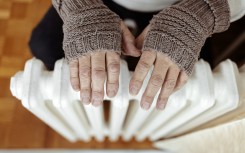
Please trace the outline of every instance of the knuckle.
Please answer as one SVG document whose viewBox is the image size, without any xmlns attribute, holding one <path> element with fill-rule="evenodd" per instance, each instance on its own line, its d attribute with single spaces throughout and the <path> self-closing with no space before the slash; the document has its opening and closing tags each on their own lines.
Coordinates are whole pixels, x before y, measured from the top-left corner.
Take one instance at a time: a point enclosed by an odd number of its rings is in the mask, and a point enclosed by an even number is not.
<svg viewBox="0 0 245 153">
<path fill-rule="evenodd" d="M 176 64 L 170 59 L 171 58 L 166 55 L 167 54 L 162 54 L 162 56 L 164 60 L 165 64 L 169 65 L 170 66 L 174 66 Z M 161 53 L 160 52 L 160 54 L 161 54 Z"/>
<path fill-rule="evenodd" d="M 151 83 L 153 86 L 157 86 L 157 87 L 161 86 L 163 82 L 163 78 L 159 75 L 153 75 L 152 78 Z"/>
<path fill-rule="evenodd" d="M 179 74 L 180 69 L 179 68 L 177 65 L 173 65 L 175 66 L 171 66 L 173 73 L 174 74 L 176 75 Z"/>
<path fill-rule="evenodd" d="M 148 102 L 152 102 L 152 101 L 154 97 L 147 94 L 146 93 L 143 97 L 144 100 Z"/>
<path fill-rule="evenodd" d="M 99 82 L 101 83 L 92 84 L 91 87 L 92 91 L 95 92 L 102 93 L 102 90 L 104 94 L 104 86 L 103 82 Z"/>
<path fill-rule="evenodd" d="M 172 62 L 170 61 L 169 60 L 167 56 L 163 61 L 163 65 L 165 65 L 167 67 L 171 67 L 172 66 Z"/>
<path fill-rule="evenodd" d="M 166 60 L 166 64 L 167 64 L 172 67 L 175 67 L 175 63 L 168 57 L 166 57 L 165 60 Z"/>
<path fill-rule="evenodd" d="M 72 73 L 76 73 L 78 71 L 78 67 L 70 67 L 70 72 Z"/>
<path fill-rule="evenodd" d="M 107 78 L 107 83 L 110 84 L 118 83 L 119 81 L 119 76 L 116 76 L 118 77 L 108 75 Z"/>
<path fill-rule="evenodd" d="M 78 72 L 76 71 L 72 71 L 71 69 L 70 73 L 70 77 L 73 78 L 78 78 Z"/>
<path fill-rule="evenodd" d="M 93 75 L 95 75 L 97 77 L 101 78 L 105 76 L 105 68 L 101 67 L 97 67 L 93 69 Z"/>
<path fill-rule="evenodd" d="M 82 66 L 80 69 L 79 74 L 80 76 L 85 77 L 90 77 L 91 73 L 91 68 L 88 66 Z"/>
<path fill-rule="evenodd" d="M 73 82 L 78 82 L 79 80 L 80 79 L 76 76 L 72 76 L 71 74 L 70 79 L 70 81 Z"/>
<path fill-rule="evenodd" d="M 120 61 L 120 56 L 121 52 L 116 51 L 112 52 L 108 51 L 110 52 L 107 52 L 107 56 L 111 57 L 109 58 L 112 59 L 114 61 Z"/>
<path fill-rule="evenodd" d="M 146 51 L 143 53 L 143 57 L 147 58 L 151 57 L 155 57 L 156 53 L 157 52 L 151 51 Z"/>
<path fill-rule="evenodd" d="M 108 86 L 117 86 L 118 84 L 118 82 L 108 82 Z"/>
<path fill-rule="evenodd" d="M 92 90 L 92 97 L 103 98 L 103 92 L 98 90 Z"/>
<path fill-rule="evenodd" d="M 131 81 L 131 84 L 139 88 L 143 82 L 139 80 L 138 80 L 135 78 L 134 77 Z"/>
<path fill-rule="evenodd" d="M 120 66 L 118 62 L 113 62 L 108 65 L 108 70 L 113 73 L 118 73 L 120 69 Z"/>
<path fill-rule="evenodd" d="M 171 65 L 167 62 L 163 61 L 162 66 L 161 64 L 161 69 L 164 70 L 168 70 L 170 66 Z"/>
<path fill-rule="evenodd" d="M 79 75 L 78 74 L 78 67 L 70 67 L 69 72 L 70 70 L 70 75 L 73 76 Z"/>
<path fill-rule="evenodd" d="M 170 80 L 166 80 L 166 82 L 164 84 L 164 88 L 168 90 L 173 89 L 175 87 L 176 81 L 175 79 L 168 79 Z"/>
<path fill-rule="evenodd" d="M 148 70 L 151 66 L 151 65 L 143 60 L 141 60 L 138 65 L 139 70 L 144 71 L 148 71 Z"/>
<path fill-rule="evenodd" d="M 160 101 L 166 103 L 168 99 L 168 95 L 161 94 L 158 99 L 158 101 Z"/>
<path fill-rule="evenodd" d="M 81 91 L 79 92 L 84 93 L 90 93 L 90 90 L 92 90 L 88 87 L 81 87 Z"/>
<path fill-rule="evenodd" d="M 80 92 L 81 92 L 82 95 L 86 95 L 84 94 L 89 95 L 90 93 L 90 89 L 86 88 L 81 88 Z"/>
<path fill-rule="evenodd" d="M 78 62 L 76 61 L 71 61 L 69 64 L 69 65 L 71 68 L 78 67 Z"/>
</svg>

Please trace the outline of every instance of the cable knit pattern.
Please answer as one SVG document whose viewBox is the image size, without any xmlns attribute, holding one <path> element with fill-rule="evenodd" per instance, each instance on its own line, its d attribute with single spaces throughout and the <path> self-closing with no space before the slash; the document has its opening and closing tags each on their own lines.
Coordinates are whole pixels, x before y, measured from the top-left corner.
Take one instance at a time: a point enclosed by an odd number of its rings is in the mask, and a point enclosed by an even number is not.
<svg viewBox="0 0 245 153">
<path fill-rule="evenodd" d="M 120 24 L 121 20 L 115 13 L 110 10 L 99 0 L 51 0 L 54 6 L 64 22 L 63 28 L 64 36 L 63 44 L 63 48 L 65 52 L 65 56 L 68 62 L 83 55 L 89 54 L 89 53 L 97 51 L 112 51 L 121 52 L 122 48 L 122 32 L 120 28 Z"/>
<path fill-rule="evenodd" d="M 146 36 L 142 50 L 144 51 L 148 51 L 150 50 L 162 52 L 178 65 L 180 69 L 185 71 L 189 75 L 191 75 L 195 63 L 197 62 L 201 48 L 205 42 L 206 38 L 210 36 L 214 33 L 225 31 L 229 27 L 230 23 L 230 19 L 229 6 L 227 0 L 184 0 L 177 4 L 163 10 L 153 17 L 150 23 L 150 28 Z"/>
</svg>

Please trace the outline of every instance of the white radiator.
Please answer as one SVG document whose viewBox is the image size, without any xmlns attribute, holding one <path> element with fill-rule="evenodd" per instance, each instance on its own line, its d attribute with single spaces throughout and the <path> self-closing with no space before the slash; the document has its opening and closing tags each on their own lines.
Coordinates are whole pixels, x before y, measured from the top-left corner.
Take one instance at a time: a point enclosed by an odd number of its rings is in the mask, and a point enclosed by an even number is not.
<svg viewBox="0 0 245 153">
<path fill-rule="evenodd" d="M 171 137 L 185 132 L 211 120 L 233 111 L 245 104 L 245 65 L 239 69 L 232 61 L 228 60 L 224 61 L 211 72 L 210 65 L 201 59 L 196 65 L 193 74 L 186 85 L 182 89 L 171 95 L 164 111 L 159 111 L 155 109 L 156 97 L 150 110 L 146 111 L 141 109 L 139 103 L 144 90 L 150 77 L 151 71 L 149 73 L 138 96 L 131 96 L 128 91 L 128 87 L 131 75 L 124 60 L 121 60 L 121 66 L 119 92 L 115 98 L 111 99 L 107 97 L 104 99 L 110 102 L 109 123 L 105 122 L 103 106 L 99 107 L 94 107 L 90 105 L 81 105 L 79 98 L 79 93 L 72 90 L 69 79 L 69 69 L 64 60 L 57 60 L 54 71 L 47 71 L 41 61 L 34 58 L 26 62 L 25 68 L 23 72 L 19 72 L 11 78 L 11 91 L 14 96 L 21 100 L 23 106 L 38 117 L 68 140 L 73 142 L 78 140 L 89 141 L 93 136 L 99 141 L 103 141 L 106 135 L 114 142 L 121 135 L 125 141 L 130 140 L 134 135 L 138 141 L 148 138 L 153 141 L 163 138 Z"/>
</svg>

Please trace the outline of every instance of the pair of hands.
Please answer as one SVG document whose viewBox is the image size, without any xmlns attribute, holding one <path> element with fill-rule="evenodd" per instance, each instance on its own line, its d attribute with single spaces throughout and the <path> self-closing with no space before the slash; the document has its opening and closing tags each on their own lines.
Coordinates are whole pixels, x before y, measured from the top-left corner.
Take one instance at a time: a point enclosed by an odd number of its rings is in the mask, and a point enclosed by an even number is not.
<svg viewBox="0 0 245 153">
<path fill-rule="evenodd" d="M 146 89 L 143 95 L 140 103 L 142 108 L 146 110 L 150 108 L 154 98 L 160 88 L 161 88 L 160 94 L 159 94 L 156 107 L 161 110 L 164 109 L 170 95 L 174 92 L 182 87 L 186 83 L 188 79 L 188 75 L 183 71 L 164 54 L 159 52 L 149 50 L 141 53 L 141 49 L 144 44 L 143 43 L 147 33 L 150 27 L 149 26 L 135 39 L 129 30 L 122 21 L 120 27 L 123 33 L 123 46 L 124 50 L 123 53 L 124 55 L 137 57 L 141 56 L 130 82 L 129 87 L 130 94 L 137 95 L 150 68 L 154 64 L 154 68 Z M 92 103 L 93 106 L 98 106 L 102 104 L 104 97 L 104 83 L 107 78 L 106 88 L 106 92 L 109 97 L 114 97 L 117 93 L 119 86 L 120 60 L 120 54 L 116 52 L 103 50 L 92 53 L 74 60 L 70 61 L 69 65 L 70 69 L 70 79 L 72 87 L 76 91 L 80 91 L 80 95 L 82 103 L 87 104 Z"/>
</svg>

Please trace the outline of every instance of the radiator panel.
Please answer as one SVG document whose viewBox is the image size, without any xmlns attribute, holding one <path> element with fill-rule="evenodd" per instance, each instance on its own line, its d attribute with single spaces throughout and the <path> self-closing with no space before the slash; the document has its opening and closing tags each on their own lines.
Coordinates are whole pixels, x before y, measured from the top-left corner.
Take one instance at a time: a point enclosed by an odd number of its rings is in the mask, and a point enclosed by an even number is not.
<svg viewBox="0 0 245 153">
<path fill-rule="evenodd" d="M 54 71 L 51 72 L 46 70 L 43 64 L 40 60 L 34 58 L 27 61 L 23 72 L 19 72 L 11 78 L 11 91 L 14 96 L 21 100 L 23 106 L 67 139 L 73 142 L 79 140 L 86 141 L 90 141 L 91 137 L 95 137 L 99 141 L 103 141 L 107 135 L 111 141 L 116 141 L 120 135 L 125 141 L 129 141 L 134 135 L 139 142 L 147 138 L 153 141 L 163 138 L 167 138 L 182 134 L 209 121 L 222 116 L 227 116 L 230 114 L 234 114 L 235 110 L 240 110 L 244 108 L 245 80 L 245 66 L 239 69 L 232 61 L 228 60 L 223 62 L 212 72 L 208 63 L 202 60 L 196 64 L 193 74 L 186 85 L 180 90 L 171 95 L 164 111 L 159 111 L 155 109 L 156 100 L 159 92 L 155 98 L 152 107 L 147 111 L 141 109 L 139 104 L 141 97 L 150 77 L 153 67 L 151 68 L 138 95 L 133 97 L 129 93 L 128 85 L 132 74 L 127 68 L 127 64 L 123 59 L 121 62 L 118 95 L 114 98 L 104 97 L 110 104 L 109 120 L 108 124 L 105 120 L 103 107 L 94 107 L 90 105 L 82 105 L 80 102 L 80 97 L 79 93 L 72 90 L 69 79 L 69 70 L 68 66 L 63 59 L 56 62 Z"/>
</svg>

